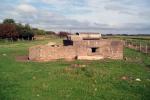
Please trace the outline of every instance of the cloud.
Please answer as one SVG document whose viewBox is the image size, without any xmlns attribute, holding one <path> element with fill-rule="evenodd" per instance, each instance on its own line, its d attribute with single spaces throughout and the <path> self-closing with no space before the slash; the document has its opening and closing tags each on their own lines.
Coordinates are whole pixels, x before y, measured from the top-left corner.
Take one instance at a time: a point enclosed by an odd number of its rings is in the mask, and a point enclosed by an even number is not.
<svg viewBox="0 0 150 100">
<path fill-rule="evenodd" d="M 149 28 L 150 18 L 150 4 L 148 0 L 95 0 L 20 0 L 15 0 L 17 1 L 9 0 L 2 0 L 3 2 L 4 3 L 0 3 L 0 9 L 1 13 L 0 18 L 1 22 L 4 18 L 14 18 L 17 22 L 28 23 L 35 27 L 38 27 L 43 28 L 48 30 L 55 29 L 74 29 L 93 30 L 124 30 L 128 31 L 132 29 L 133 30 L 150 30 Z"/>
<path fill-rule="evenodd" d="M 29 13 L 33 13 L 37 12 L 37 9 L 31 5 L 27 4 L 22 4 L 18 6 L 17 9 L 23 12 Z"/>
</svg>

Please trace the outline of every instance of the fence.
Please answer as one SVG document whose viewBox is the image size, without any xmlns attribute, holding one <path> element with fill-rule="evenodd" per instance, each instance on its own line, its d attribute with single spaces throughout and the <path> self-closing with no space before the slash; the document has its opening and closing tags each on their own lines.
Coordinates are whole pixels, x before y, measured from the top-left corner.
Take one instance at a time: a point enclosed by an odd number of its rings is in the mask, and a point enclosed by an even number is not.
<svg viewBox="0 0 150 100">
<path fill-rule="evenodd" d="M 135 41 L 129 40 L 125 40 L 125 47 L 127 47 L 135 50 L 146 54 L 150 54 L 150 43 L 147 42 L 143 43 L 145 42 Z"/>
</svg>

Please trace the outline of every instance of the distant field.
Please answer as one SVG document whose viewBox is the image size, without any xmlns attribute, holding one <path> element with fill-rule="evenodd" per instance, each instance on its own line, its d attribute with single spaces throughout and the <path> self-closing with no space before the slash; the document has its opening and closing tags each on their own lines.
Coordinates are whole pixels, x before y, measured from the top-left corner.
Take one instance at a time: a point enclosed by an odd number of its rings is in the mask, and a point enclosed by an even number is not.
<svg viewBox="0 0 150 100">
<path fill-rule="evenodd" d="M 121 36 L 117 35 L 119 36 L 115 35 L 113 36 L 106 36 L 104 37 L 111 38 L 115 38 L 128 39 L 137 39 L 146 40 L 150 40 L 150 36 Z"/>
<path fill-rule="evenodd" d="M 28 47 L 39 44 L 45 44 L 51 41 L 61 43 L 62 39 L 51 37 L 53 38 L 48 38 L 44 40 L 28 41 L 22 41 L 13 43 L 5 41 L 0 41 L 0 100 L 150 100 L 150 57 L 142 53 L 137 52 L 133 50 L 125 48 L 124 51 L 124 56 L 125 60 L 111 60 L 107 59 L 98 61 L 69 61 L 69 62 L 62 60 L 41 63 L 37 62 L 22 62 L 16 61 L 16 56 L 28 55 Z M 70 70 L 64 70 L 75 64 L 80 65 L 85 65 L 85 68 L 77 68 Z"/>
<path fill-rule="evenodd" d="M 103 37 L 108 38 L 119 39 L 126 40 L 138 43 L 146 44 L 150 45 L 150 36 L 105 36 Z"/>
</svg>

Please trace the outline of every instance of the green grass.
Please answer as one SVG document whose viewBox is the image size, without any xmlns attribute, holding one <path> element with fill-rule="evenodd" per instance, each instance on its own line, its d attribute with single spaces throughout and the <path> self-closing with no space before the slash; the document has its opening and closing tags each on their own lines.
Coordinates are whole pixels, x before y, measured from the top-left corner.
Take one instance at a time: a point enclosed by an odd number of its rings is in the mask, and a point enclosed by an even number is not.
<svg viewBox="0 0 150 100">
<path fill-rule="evenodd" d="M 42 44 L 48 43 L 49 39 L 42 41 L 33 41 L 27 42 L 29 41 L 11 43 L 9 42 L 1 42 L 0 45 L 0 100 L 150 100 L 150 57 L 143 54 L 130 49 L 124 49 L 124 55 L 127 60 L 111 60 L 107 59 L 99 61 L 71 61 L 69 62 L 61 60 L 56 61 L 39 63 L 40 62 L 19 62 L 15 60 L 15 57 L 19 55 L 28 55 L 28 48 L 33 45 Z M 73 64 L 82 64 L 88 66 L 85 68 L 79 69 L 74 69 L 70 71 L 65 71 L 63 70 Z M 60 44 L 61 39 L 54 39 L 49 41 L 55 41 Z M 124 76 L 128 77 L 130 79 L 124 80 L 120 79 Z M 134 80 L 139 77 L 142 80 L 139 82 Z"/>
</svg>

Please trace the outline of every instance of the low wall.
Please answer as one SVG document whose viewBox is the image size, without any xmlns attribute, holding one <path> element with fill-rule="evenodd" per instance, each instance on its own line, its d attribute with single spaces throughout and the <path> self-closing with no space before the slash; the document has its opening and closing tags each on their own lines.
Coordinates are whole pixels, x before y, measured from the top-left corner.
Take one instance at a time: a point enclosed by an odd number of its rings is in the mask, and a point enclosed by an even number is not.
<svg viewBox="0 0 150 100">
<path fill-rule="evenodd" d="M 48 61 L 58 59 L 73 59 L 77 58 L 82 59 L 90 59 L 88 60 L 97 59 L 94 57 L 100 58 L 98 59 L 102 58 L 119 59 L 123 59 L 123 42 L 121 41 L 102 40 L 92 40 L 87 41 L 87 40 L 85 41 L 76 41 L 72 44 L 74 45 L 66 46 L 58 46 L 42 45 L 34 46 L 30 48 L 29 49 L 29 59 L 35 61 Z M 95 47 L 97 48 L 96 52 L 92 52 L 92 48 Z"/>
<path fill-rule="evenodd" d="M 73 46 L 68 46 L 64 47 L 66 46 L 54 47 L 46 45 L 42 46 L 41 44 L 41 46 L 37 46 L 29 48 L 29 58 L 30 60 L 39 61 L 46 61 L 58 59 L 65 59 L 63 58 L 68 59 L 74 59 L 76 55 L 76 54 L 75 50 Z"/>
</svg>

